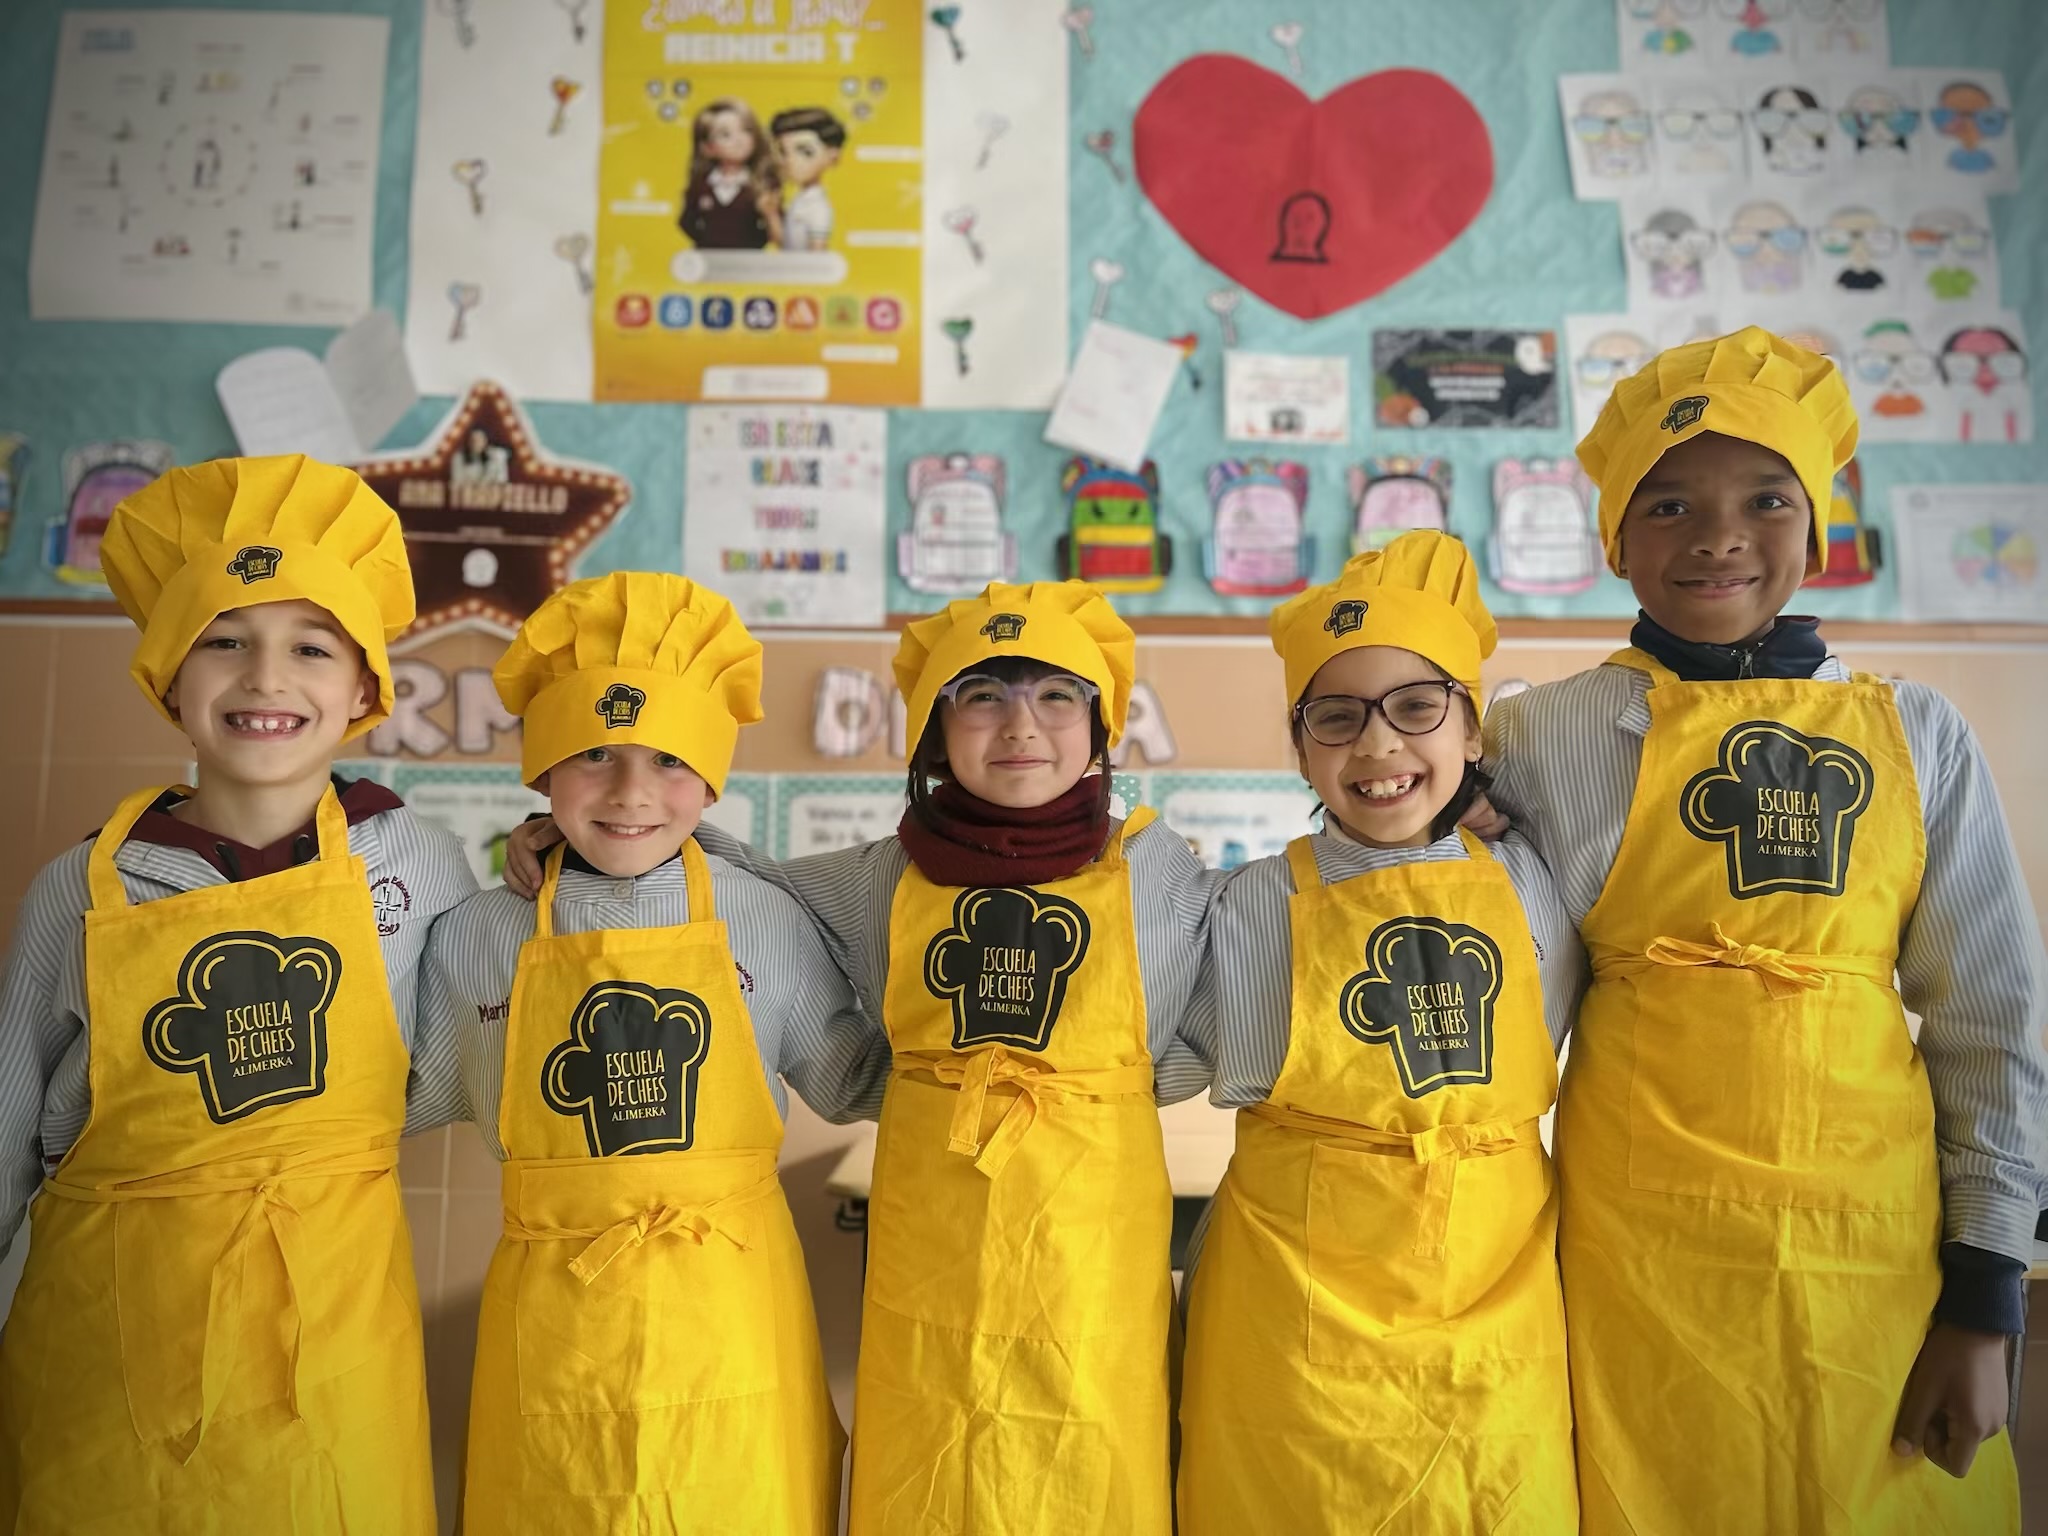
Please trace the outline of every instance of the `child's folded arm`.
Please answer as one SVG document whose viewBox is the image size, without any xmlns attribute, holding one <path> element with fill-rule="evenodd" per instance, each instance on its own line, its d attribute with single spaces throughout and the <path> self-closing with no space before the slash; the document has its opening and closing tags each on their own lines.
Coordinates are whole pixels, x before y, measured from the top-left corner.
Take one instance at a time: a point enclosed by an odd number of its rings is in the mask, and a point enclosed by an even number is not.
<svg viewBox="0 0 2048 1536">
<path fill-rule="evenodd" d="M 1561 1047 L 1574 1022 L 1584 990 L 1591 980 L 1584 948 L 1547 864 L 1517 827 L 1491 846 L 1507 871 L 1527 917 L 1536 950 L 1546 1026 L 1555 1049 Z"/>
<path fill-rule="evenodd" d="M 2048 1018 L 2048 957 L 1987 762 L 1973 733 L 1953 704 L 1932 689 L 1902 683 L 1896 693 L 1921 785 L 1927 861 L 1919 898 L 1903 932 L 1898 966 L 1905 1004 L 1923 1017 L 1919 1040 L 1931 1079 L 1944 1205 L 1943 1239 L 2023 1262 L 2029 1257 L 2039 1205 L 2048 1109 L 2048 1049 L 2042 1037 Z"/>
<path fill-rule="evenodd" d="M 80 844 L 43 868 L 25 895 L 0 981 L 0 1252 L 11 1241 L 46 1171 L 41 1133 L 50 1086 L 67 1054 L 81 1045 L 86 1020 L 66 1004 L 63 994 L 69 990 L 83 1006 L 83 985 L 62 986 L 67 974 L 83 982 L 83 913 L 90 904 L 84 872 L 91 844 Z M 77 1119 L 82 1126 L 87 1105 L 80 1104 Z"/>
<path fill-rule="evenodd" d="M 1292 937 L 1288 901 L 1293 889 L 1286 860 L 1266 857 L 1240 866 L 1221 878 L 1210 917 L 1209 950 L 1216 991 L 1213 1101 L 1220 1107 L 1242 1107 L 1269 1098 L 1287 1055 L 1291 1035 L 1292 989 Z"/>
<path fill-rule="evenodd" d="M 1211 1085 L 1211 1063 L 1181 1034 L 1201 992 L 1213 878 L 1179 834 L 1159 820 L 1131 835 L 1126 849 L 1131 868 L 1133 929 L 1146 1009 L 1147 1045 L 1153 1060 L 1155 1098 L 1162 1106 L 1195 1097 Z"/>
<path fill-rule="evenodd" d="M 435 1051 L 452 1051 L 456 1082 L 452 1097 L 441 1102 L 448 1120 L 473 1120 L 495 1150 L 505 1020 L 520 947 L 533 931 L 533 904 L 498 886 L 483 890 L 436 918 L 420 968 L 418 1039 L 433 1041 Z M 484 1037 L 486 1027 L 495 1027 L 501 1049 L 492 1051 Z"/>
</svg>

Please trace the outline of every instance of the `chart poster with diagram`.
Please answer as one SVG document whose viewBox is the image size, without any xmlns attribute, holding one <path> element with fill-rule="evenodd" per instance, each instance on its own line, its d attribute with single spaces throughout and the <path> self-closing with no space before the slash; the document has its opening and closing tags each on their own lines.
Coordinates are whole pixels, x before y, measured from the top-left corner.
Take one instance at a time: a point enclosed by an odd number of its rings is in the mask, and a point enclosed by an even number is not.
<svg viewBox="0 0 2048 1536">
<path fill-rule="evenodd" d="M 606 8 L 604 115 L 593 313 L 594 397 L 603 400 L 783 400 L 914 406 L 920 399 L 923 12 L 907 0 L 648 0 Z"/>
</svg>

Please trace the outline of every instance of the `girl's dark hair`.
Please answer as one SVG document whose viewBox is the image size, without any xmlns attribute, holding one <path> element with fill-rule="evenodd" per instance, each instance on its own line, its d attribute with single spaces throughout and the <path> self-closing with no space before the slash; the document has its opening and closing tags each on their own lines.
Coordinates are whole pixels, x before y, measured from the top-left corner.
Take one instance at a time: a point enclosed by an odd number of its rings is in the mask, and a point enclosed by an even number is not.
<svg viewBox="0 0 2048 1536">
<path fill-rule="evenodd" d="M 936 704 L 908 758 L 906 793 L 910 809 L 924 827 L 933 827 L 933 814 L 930 804 L 930 786 L 932 779 L 951 780 L 945 757 L 943 729 L 939 714 L 942 704 Z M 1033 681 L 1062 672 L 1061 668 L 1027 657 L 999 657 L 975 664 L 956 675 L 987 675 L 1007 684 Z M 1098 701 L 1090 720 L 1090 765 L 1099 765 L 1098 790 L 1101 815 L 1107 818 L 1111 793 L 1112 775 L 1108 761 L 1108 731 Z"/>
<path fill-rule="evenodd" d="M 1440 840 L 1454 830 L 1473 802 L 1491 786 L 1491 777 L 1475 762 L 1467 762 L 1460 783 L 1450 799 L 1429 825 L 1430 841 Z M 1462 701 L 1468 733 L 1477 733 L 1480 728 L 1478 708 L 1469 692 L 1458 695 Z M 1299 716 L 1290 709 L 1289 720 L 1290 739 L 1299 754 L 1302 747 L 1302 728 Z M 1451 682 L 1458 681 L 1428 658 L 1422 658 L 1440 680 Z M 1318 798 L 1310 814 L 1311 818 L 1319 814 L 1327 815 L 1327 807 Z"/>
</svg>

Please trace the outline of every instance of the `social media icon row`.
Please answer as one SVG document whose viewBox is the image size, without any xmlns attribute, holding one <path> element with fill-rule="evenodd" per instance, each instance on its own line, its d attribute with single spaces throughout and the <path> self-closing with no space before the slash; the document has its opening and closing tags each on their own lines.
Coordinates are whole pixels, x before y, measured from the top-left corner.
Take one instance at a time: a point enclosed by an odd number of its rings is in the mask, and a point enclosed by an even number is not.
<svg viewBox="0 0 2048 1536">
<path fill-rule="evenodd" d="M 774 298 L 762 294 L 738 300 L 726 295 L 697 296 L 672 293 L 653 300 L 644 294 L 623 294 L 615 304 L 615 322 L 620 328 L 639 329 L 656 322 L 663 329 L 678 330 L 695 326 L 714 331 L 730 330 L 737 321 L 741 328 L 762 333 L 779 327 L 800 332 L 820 328 L 891 333 L 905 323 L 902 302 L 891 296 L 828 295 L 822 300 L 807 294 L 794 295 L 781 304 Z"/>
</svg>

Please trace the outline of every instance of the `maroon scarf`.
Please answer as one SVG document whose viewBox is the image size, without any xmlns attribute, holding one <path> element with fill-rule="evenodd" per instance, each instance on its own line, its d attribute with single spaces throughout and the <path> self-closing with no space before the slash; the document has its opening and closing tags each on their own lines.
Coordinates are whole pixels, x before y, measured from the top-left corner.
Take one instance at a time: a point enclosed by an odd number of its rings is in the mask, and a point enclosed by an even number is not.
<svg viewBox="0 0 2048 1536">
<path fill-rule="evenodd" d="M 1108 816 L 1097 777 L 1090 773 L 1054 801 L 1030 808 L 1010 808 L 988 803 L 950 782 L 935 787 L 921 817 L 916 809 L 907 809 L 898 827 L 899 838 L 918 870 L 932 883 L 950 886 L 999 886 L 1036 885 L 1070 876 L 1098 855 L 1107 839 Z"/>
</svg>

